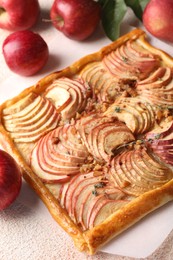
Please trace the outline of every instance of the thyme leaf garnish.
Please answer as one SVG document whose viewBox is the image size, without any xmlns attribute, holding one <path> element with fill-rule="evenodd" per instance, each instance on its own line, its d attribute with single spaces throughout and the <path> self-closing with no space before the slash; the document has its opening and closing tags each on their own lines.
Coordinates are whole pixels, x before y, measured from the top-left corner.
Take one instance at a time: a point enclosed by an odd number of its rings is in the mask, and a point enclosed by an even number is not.
<svg viewBox="0 0 173 260">
<path fill-rule="evenodd" d="M 92 194 L 95 196 L 99 195 L 98 194 L 97 190 L 95 188 L 93 191 L 92 189 Z"/>
<path fill-rule="evenodd" d="M 159 133 L 154 136 L 155 139 L 159 139 L 161 137 L 161 133 L 160 135 Z"/>
<path fill-rule="evenodd" d="M 120 107 L 115 107 L 115 112 L 120 113 L 121 111 Z"/>
<path fill-rule="evenodd" d="M 122 56 L 122 60 L 126 63 L 128 62 L 128 58 L 124 56 Z"/>
<path fill-rule="evenodd" d="M 94 185 L 95 190 L 96 189 L 99 188 L 103 188 L 105 185 L 105 183 L 103 182 L 101 182 Z"/>
</svg>

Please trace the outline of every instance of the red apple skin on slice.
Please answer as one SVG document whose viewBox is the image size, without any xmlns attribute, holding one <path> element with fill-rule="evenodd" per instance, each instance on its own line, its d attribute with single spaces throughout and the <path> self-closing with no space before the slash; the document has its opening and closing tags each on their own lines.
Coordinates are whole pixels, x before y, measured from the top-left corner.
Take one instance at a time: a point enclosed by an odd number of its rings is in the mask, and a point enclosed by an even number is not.
<svg viewBox="0 0 173 260">
<path fill-rule="evenodd" d="M 121 188 L 126 192 L 135 196 L 138 196 L 149 190 L 159 187 L 167 182 L 173 177 L 171 172 L 169 168 L 161 162 L 155 157 L 154 157 L 152 153 L 144 147 L 141 148 L 129 150 L 123 152 L 117 156 L 114 157 L 111 162 L 110 173 L 110 179 L 114 181 L 114 184 Z"/>
<path fill-rule="evenodd" d="M 107 215 L 104 211 L 103 207 L 109 202 L 116 202 L 116 206 L 111 207 L 111 213 L 113 213 L 128 202 L 129 202 L 130 197 L 120 189 L 110 184 L 101 171 L 99 175 L 95 176 L 94 170 L 85 174 L 79 174 L 72 178 L 69 182 L 62 185 L 59 194 L 59 200 L 62 207 L 67 210 L 68 214 L 71 218 L 76 224 L 80 225 L 83 230 L 86 230 L 92 226 L 94 226 L 94 222 L 96 218 L 101 222 L 106 219 Z M 101 215 L 98 214 L 101 213 Z"/>
<path fill-rule="evenodd" d="M 157 68 L 160 64 L 160 62 L 157 56 L 151 55 L 152 54 L 148 52 L 141 46 L 137 47 L 135 52 L 134 49 L 137 44 L 132 47 L 133 48 L 129 47 L 133 44 L 133 41 L 127 41 L 126 45 L 123 45 L 117 48 L 115 51 L 111 52 L 103 58 L 103 63 L 110 73 L 115 76 L 119 78 L 131 78 L 139 80 L 139 79 L 143 79 L 147 78 L 149 74 Z"/>
<path fill-rule="evenodd" d="M 173 122 L 171 121 L 166 124 L 164 128 L 157 129 L 157 131 L 155 133 L 154 130 L 152 132 L 148 132 L 145 137 L 145 139 L 147 142 L 148 147 L 150 147 L 155 154 L 162 160 L 166 163 L 173 166 Z"/>
<path fill-rule="evenodd" d="M 82 143 L 80 138 L 81 137 L 77 135 L 77 131 L 74 124 L 69 124 L 60 126 L 49 133 L 40 139 L 35 147 L 32 152 L 31 157 L 30 163 L 32 168 L 36 170 L 37 175 L 46 183 L 51 183 L 55 180 L 56 182 L 60 182 L 67 181 L 73 176 L 80 173 L 80 168 L 87 162 L 89 154 L 86 148 Z"/>
<path fill-rule="evenodd" d="M 46 91 L 45 96 L 51 100 L 55 106 L 58 112 L 60 112 L 63 120 L 67 120 L 72 118 L 77 114 L 75 113 L 80 113 L 85 109 L 87 102 L 87 98 L 92 95 L 91 89 L 89 89 L 86 83 L 81 79 L 71 79 L 66 77 L 62 77 L 54 81 L 49 87 Z"/>
<path fill-rule="evenodd" d="M 60 114 L 56 110 L 52 103 L 49 100 L 34 93 L 31 93 L 17 102 L 7 109 L 4 109 L 3 114 L 4 112 L 3 121 L 4 125 L 6 129 L 10 132 L 11 137 L 15 140 L 16 143 L 25 143 L 23 142 L 29 143 L 36 142 L 40 137 L 56 127 L 60 120 Z"/>
</svg>

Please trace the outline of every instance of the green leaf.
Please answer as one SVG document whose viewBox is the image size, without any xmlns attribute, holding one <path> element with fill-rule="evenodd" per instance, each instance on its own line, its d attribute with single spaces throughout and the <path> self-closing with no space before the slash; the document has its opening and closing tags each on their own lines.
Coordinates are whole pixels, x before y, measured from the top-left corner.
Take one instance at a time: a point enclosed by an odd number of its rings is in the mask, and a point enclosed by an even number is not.
<svg viewBox="0 0 173 260">
<path fill-rule="evenodd" d="M 100 0 L 100 3 L 102 7 L 102 22 L 103 28 L 108 38 L 109 38 L 113 41 L 117 39 L 120 35 L 120 26 L 126 12 L 127 11 L 127 7 L 124 0 L 106 0 L 104 1 Z"/>
<path fill-rule="evenodd" d="M 142 21 L 142 16 L 143 12 L 140 2 L 140 0 L 125 0 L 126 5 L 130 7 L 133 11 L 136 16 Z"/>
<path fill-rule="evenodd" d="M 142 17 L 143 13 L 144 10 L 146 5 L 150 0 L 125 0 L 126 5 L 130 7 L 133 11 L 136 16 L 142 21 Z"/>
<path fill-rule="evenodd" d="M 143 11 L 144 11 L 144 10 L 146 6 L 150 0 L 139 0 L 141 6 Z"/>
</svg>

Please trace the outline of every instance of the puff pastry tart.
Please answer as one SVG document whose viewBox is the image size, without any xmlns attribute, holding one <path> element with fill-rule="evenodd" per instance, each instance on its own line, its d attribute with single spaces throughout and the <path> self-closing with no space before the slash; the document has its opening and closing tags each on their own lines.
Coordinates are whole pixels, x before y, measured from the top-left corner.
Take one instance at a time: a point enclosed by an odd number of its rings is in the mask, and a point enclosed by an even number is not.
<svg viewBox="0 0 173 260">
<path fill-rule="evenodd" d="M 6 151 L 12 155 L 21 167 L 24 179 L 29 183 L 43 201 L 54 218 L 58 223 L 72 238 L 78 249 L 92 255 L 103 245 L 155 209 L 173 199 L 173 59 L 168 55 L 152 46 L 147 42 L 145 33 L 139 29 L 135 29 L 99 51 L 83 58 L 61 71 L 52 73 L 18 95 L 2 104 L 0 108 L 1 115 L 0 134 L 1 143 Z"/>
</svg>

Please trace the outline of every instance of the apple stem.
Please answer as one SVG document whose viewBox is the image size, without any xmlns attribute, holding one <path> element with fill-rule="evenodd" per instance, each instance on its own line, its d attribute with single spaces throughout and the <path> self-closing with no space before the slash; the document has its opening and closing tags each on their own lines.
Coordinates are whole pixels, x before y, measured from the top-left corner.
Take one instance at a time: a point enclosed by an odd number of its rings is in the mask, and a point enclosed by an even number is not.
<svg viewBox="0 0 173 260">
<path fill-rule="evenodd" d="M 1 6 L 0 9 L 0 15 L 4 13 L 5 12 L 7 11 L 3 8 Z"/>
<path fill-rule="evenodd" d="M 52 22 L 52 20 L 51 19 L 47 19 L 43 18 L 42 21 L 45 22 Z"/>
</svg>

